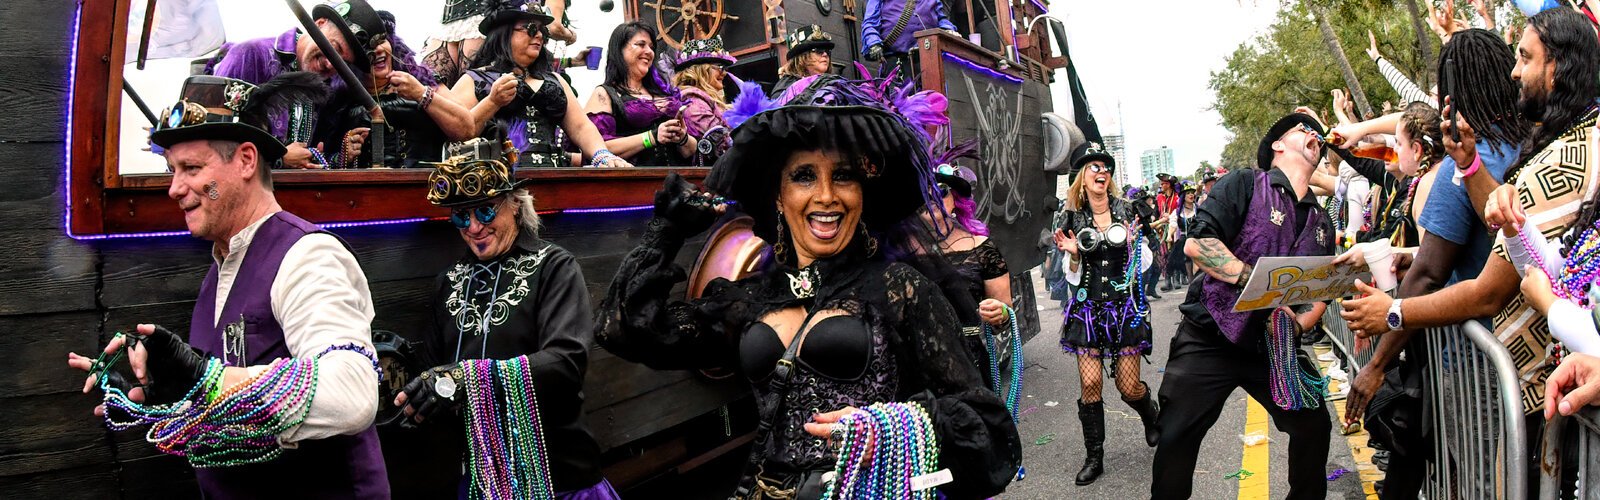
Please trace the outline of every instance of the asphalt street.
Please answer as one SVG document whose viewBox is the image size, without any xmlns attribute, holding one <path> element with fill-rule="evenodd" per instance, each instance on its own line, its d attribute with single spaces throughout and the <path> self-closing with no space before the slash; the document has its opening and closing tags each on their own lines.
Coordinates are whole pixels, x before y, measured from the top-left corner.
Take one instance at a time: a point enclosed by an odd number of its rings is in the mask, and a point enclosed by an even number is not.
<svg viewBox="0 0 1600 500">
<path fill-rule="evenodd" d="M 1111 379 L 1105 382 L 1107 438 L 1105 446 L 1105 474 L 1092 485 L 1077 486 L 1073 480 L 1082 463 L 1084 448 L 1076 406 L 1081 387 L 1075 358 L 1061 352 L 1058 341 L 1062 317 L 1059 303 L 1050 300 L 1035 272 L 1042 331 L 1024 346 L 1026 365 L 1019 431 L 1023 442 L 1026 479 L 1013 483 L 1002 498 L 1031 499 L 1124 499 L 1149 497 L 1154 448 L 1146 447 L 1139 417 L 1118 397 Z M 1266 457 L 1267 471 L 1253 470 L 1250 475 L 1266 473 L 1267 482 L 1249 487 L 1241 495 L 1241 479 L 1247 447 L 1242 436 L 1246 434 L 1248 395 L 1242 390 L 1234 390 L 1215 426 L 1207 433 L 1194 477 L 1194 499 L 1283 498 L 1286 494 L 1287 435 L 1266 424 Z M 1141 377 L 1159 392 L 1171 337 L 1180 318 L 1181 291 L 1174 291 L 1153 302 L 1154 347 Z M 1359 470 L 1347 438 L 1339 433 L 1335 424 L 1326 471 L 1332 476 L 1338 469 Z M 1351 472 L 1329 482 L 1328 498 L 1349 499 L 1366 498 L 1359 475 Z"/>
</svg>

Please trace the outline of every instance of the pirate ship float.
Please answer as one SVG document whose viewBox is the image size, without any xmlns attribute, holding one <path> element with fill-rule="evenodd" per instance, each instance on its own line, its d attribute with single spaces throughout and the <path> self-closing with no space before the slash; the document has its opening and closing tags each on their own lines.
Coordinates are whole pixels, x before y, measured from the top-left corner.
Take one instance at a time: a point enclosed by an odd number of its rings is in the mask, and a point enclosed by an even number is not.
<svg viewBox="0 0 1600 500">
<path fill-rule="evenodd" d="M 183 235 L 182 215 L 166 194 L 169 176 L 121 173 L 118 145 L 130 8 L 137 0 L 80 0 L 72 3 L 0 1 L 0 104 L 16 122 L 0 129 L 0 172 L 10 185 L 0 193 L 8 224 L 0 231 L 0 252 L 9 258 L 0 303 L 0 365 L 7 373 L 0 381 L 0 492 L 23 499 L 67 493 L 94 498 L 192 495 L 191 474 L 183 461 L 158 454 L 138 433 L 110 434 L 91 413 L 96 399 L 79 393 L 82 376 L 59 362 L 66 351 L 89 352 L 135 321 L 183 327 L 208 264 L 208 245 Z M 1055 177 L 1045 167 L 1069 146 L 1040 119 L 1053 108 L 1047 85 L 1066 58 L 1053 55 L 1038 19 L 1046 7 L 1037 0 L 954 0 L 950 17 L 962 33 L 980 33 L 982 45 L 960 34 L 931 30 L 916 33 L 916 83 L 950 98 L 951 141 L 978 137 L 983 152 L 977 201 L 1013 271 L 1032 268 L 1044 259 L 1037 241 L 1054 208 Z M 374 328 L 410 336 L 425 319 L 432 279 L 461 253 L 459 236 L 423 196 L 427 171 L 415 169 L 332 170 L 275 172 L 276 195 L 285 209 L 328 226 L 351 244 L 368 276 L 378 311 Z M 621 361 L 598 348 L 591 358 L 586 391 L 589 426 L 606 452 L 608 478 L 623 489 L 665 473 L 686 471 L 749 442 L 748 388 L 734 378 L 716 379 L 692 372 L 658 372 Z M 817 25 L 841 42 L 833 57 L 837 72 L 855 78 L 864 0 L 628 0 L 624 13 L 660 26 L 664 53 L 690 39 L 719 34 L 740 61 L 731 71 L 749 81 L 772 82 L 785 55 L 784 35 L 800 26 Z M 602 292 L 620 260 L 643 231 L 654 191 L 670 170 L 699 181 L 706 169 L 644 167 L 626 170 L 524 169 L 546 219 L 542 235 L 578 256 L 595 297 Z M 707 248 L 683 252 L 686 268 L 702 261 L 707 273 L 726 273 L 750 259 L 749 241 L 731 229 L 711 238 Z M 453 473 L 453 457 L 389 456 L 393 482 L 421 481 L 429 470 Z M 1037 330 L 1031 278 L 1019 271 L 1012 286 L 1033 333 Z"/>
</svg>

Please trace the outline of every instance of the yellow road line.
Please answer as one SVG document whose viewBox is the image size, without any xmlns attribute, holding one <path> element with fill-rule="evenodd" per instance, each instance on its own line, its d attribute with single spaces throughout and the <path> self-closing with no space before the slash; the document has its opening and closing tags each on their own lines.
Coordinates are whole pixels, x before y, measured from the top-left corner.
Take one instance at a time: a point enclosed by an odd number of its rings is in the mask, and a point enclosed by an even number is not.
<svg viewBox="0 0 1600 500">
<path fill-rule="evenodd" d="M 1248 477 L 1240 477 L 1238 495 L 1239 500 L 1269 499 L 1269 472 L 1270 446 L 1268 442 L 1263 441 L 1253 446 L 1246 444 L 1243 450 L 1242 469 L 1251 473 Z M 1252 398 L 1246 397 L 1247 405 L 1247 419 L 1244 431 L 1245 436 L 1268 436 L 1268 414 L 1264 408 Z"/>
<path fill-rule="evenodd" d="M 1347 442 L 1351 450 L 1357 469 L 1353 472 L 1358 473 L 1361 481 L 1363 492 L 1368 500 L 1377 500 L 1375 482 L 1384 479 L 1384 473 L 1372 463 L 1372 457 L 1375 450 L 1368 446 L 1369 435 L 1363 427 L 1360 431 L 1346 435 Z M 1339 432 L 1338 425 L 1344 421 L 1346 410 L 1346 400 L 1340 400 L 1330 402 L 1335 410 L 1336 420 L 1335 431 Z M 1330 380 L 1328 390 L 1331 393 L 1337 392 L 1343 384 L 1337 380 Z M 1324 373 L 1332 363 L 1320 361 L 1317 363 Z M 1319 354 L 1328 351 L 1322 348 L 1313 350 Z"/>
</svg>

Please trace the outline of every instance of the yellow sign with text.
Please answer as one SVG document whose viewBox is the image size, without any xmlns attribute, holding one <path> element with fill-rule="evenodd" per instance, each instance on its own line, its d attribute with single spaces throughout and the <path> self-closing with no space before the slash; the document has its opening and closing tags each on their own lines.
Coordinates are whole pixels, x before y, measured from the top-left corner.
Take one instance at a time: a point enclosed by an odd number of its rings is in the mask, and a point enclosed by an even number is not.
<svg viewBox="0 0 1600 500">
<path fill-rule="evenodd" d="M 1371 273 L 1365 263 L 1349 264 L 1332 264 L 1334 256 L 1317 256 L 1313 257 L 1264 257 L 1258 260 L 1247 284 L 1234 307 L 1234 312 L 1239 312 L 1329 301 L 1353 294 L 1353 282 L 1358 279 L 1367 282 L 1371 281 Z"/>
</svg>

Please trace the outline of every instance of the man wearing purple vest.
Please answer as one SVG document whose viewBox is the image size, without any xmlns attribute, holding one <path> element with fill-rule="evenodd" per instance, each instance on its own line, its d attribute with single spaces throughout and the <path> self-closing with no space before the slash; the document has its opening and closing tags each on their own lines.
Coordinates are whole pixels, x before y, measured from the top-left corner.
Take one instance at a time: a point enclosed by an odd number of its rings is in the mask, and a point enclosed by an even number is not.
<svg viewBox="0 0 1600 500">
<path fill-rule="evenodd" d="M 374 309 L 366 279 L 355 258 L 339 238 L 282 209 L 273 196 L 270 163 L 285 153 L 285 146 L 263 129 L 272 103 L 327 91 L 311 74 L 288 73 L 257 87 L 241 80 L 197 75 L 184 82 L 183 97 L 151 134 L 151 142 L 162 147 L 173 176 L 168 195 L 176 201 L 193 236 L 212 242 L 213 263 L 197 296 L 187 341 L 159 326 L 140 324 L 134 337 L 118 336 L 106 350 L 111 354 L 128 342 L 131 364 L 143 387 L 129 394 L 147 404 L 184 403 L 207 406 L 221 414 L 241 406 L 255 412 L 290 413 L 280 431 L 252 444 L 228 440 L 225 432 L 198 436 L 168 453 L 187 454 L 202 492 L 207 498 L 389 498 L 388 481 L 374 426 L 378 377 L 370 328 Z M 235 399 L 279 376 L 304 378 L 302 390 L 262 391 L 260 400 Z M 253 459 L 207 460 L 203 455 L 230 447 Z M 100 368 L 94 361 L 72 354 L 70 365 L 90 371 Z M 258 432 L 247 423 L 228 422 L 230 431 Z M 300 372 L 280 370 L 297 360 L 307 360 Z M 202 416 L 197 425 L 225 426 Z"/>
<path fill-rule="evenodd" d="M 1326 491 L 1325 469 L 1332 420 L 1317 394 L 1305 409 L 1286 409 L 1273 399 L 1267 345 L 1268 311 L 1236 313 L 1232 310 L 1259 257 L 1330 255 L 1333 231 L 1326 214 L 1309 190 L 1308 181 L 1322 154 L 1322 127 L 1313 117 L 1295 112 L 1274 124 L 1258 146 L 1258 170 L 1236 171 L 1221 178 L 1197 212 L 1185 252 L 1207 275 L 1191 284 L 1180 310 L 1184 317 L 1171 342 L 1169 359 L 1160 389 L 1160 439 L 1154 460 L 1151 492 L 1153 499 L 1189 498 L 1198 452 L 1207 431 L 1216 421 L 1233 389 L 1240 387 L 1267 409 L 1277 428 L 1289 434 L 1289 499 L 1322 499 Z M 1327 304 L 1316 303 L 1293 319 L 1301 332 L 1318 322 Z M 1296 353 L 1301 370 L 1313 369 L 1303 353 Z"/>
</svg>

